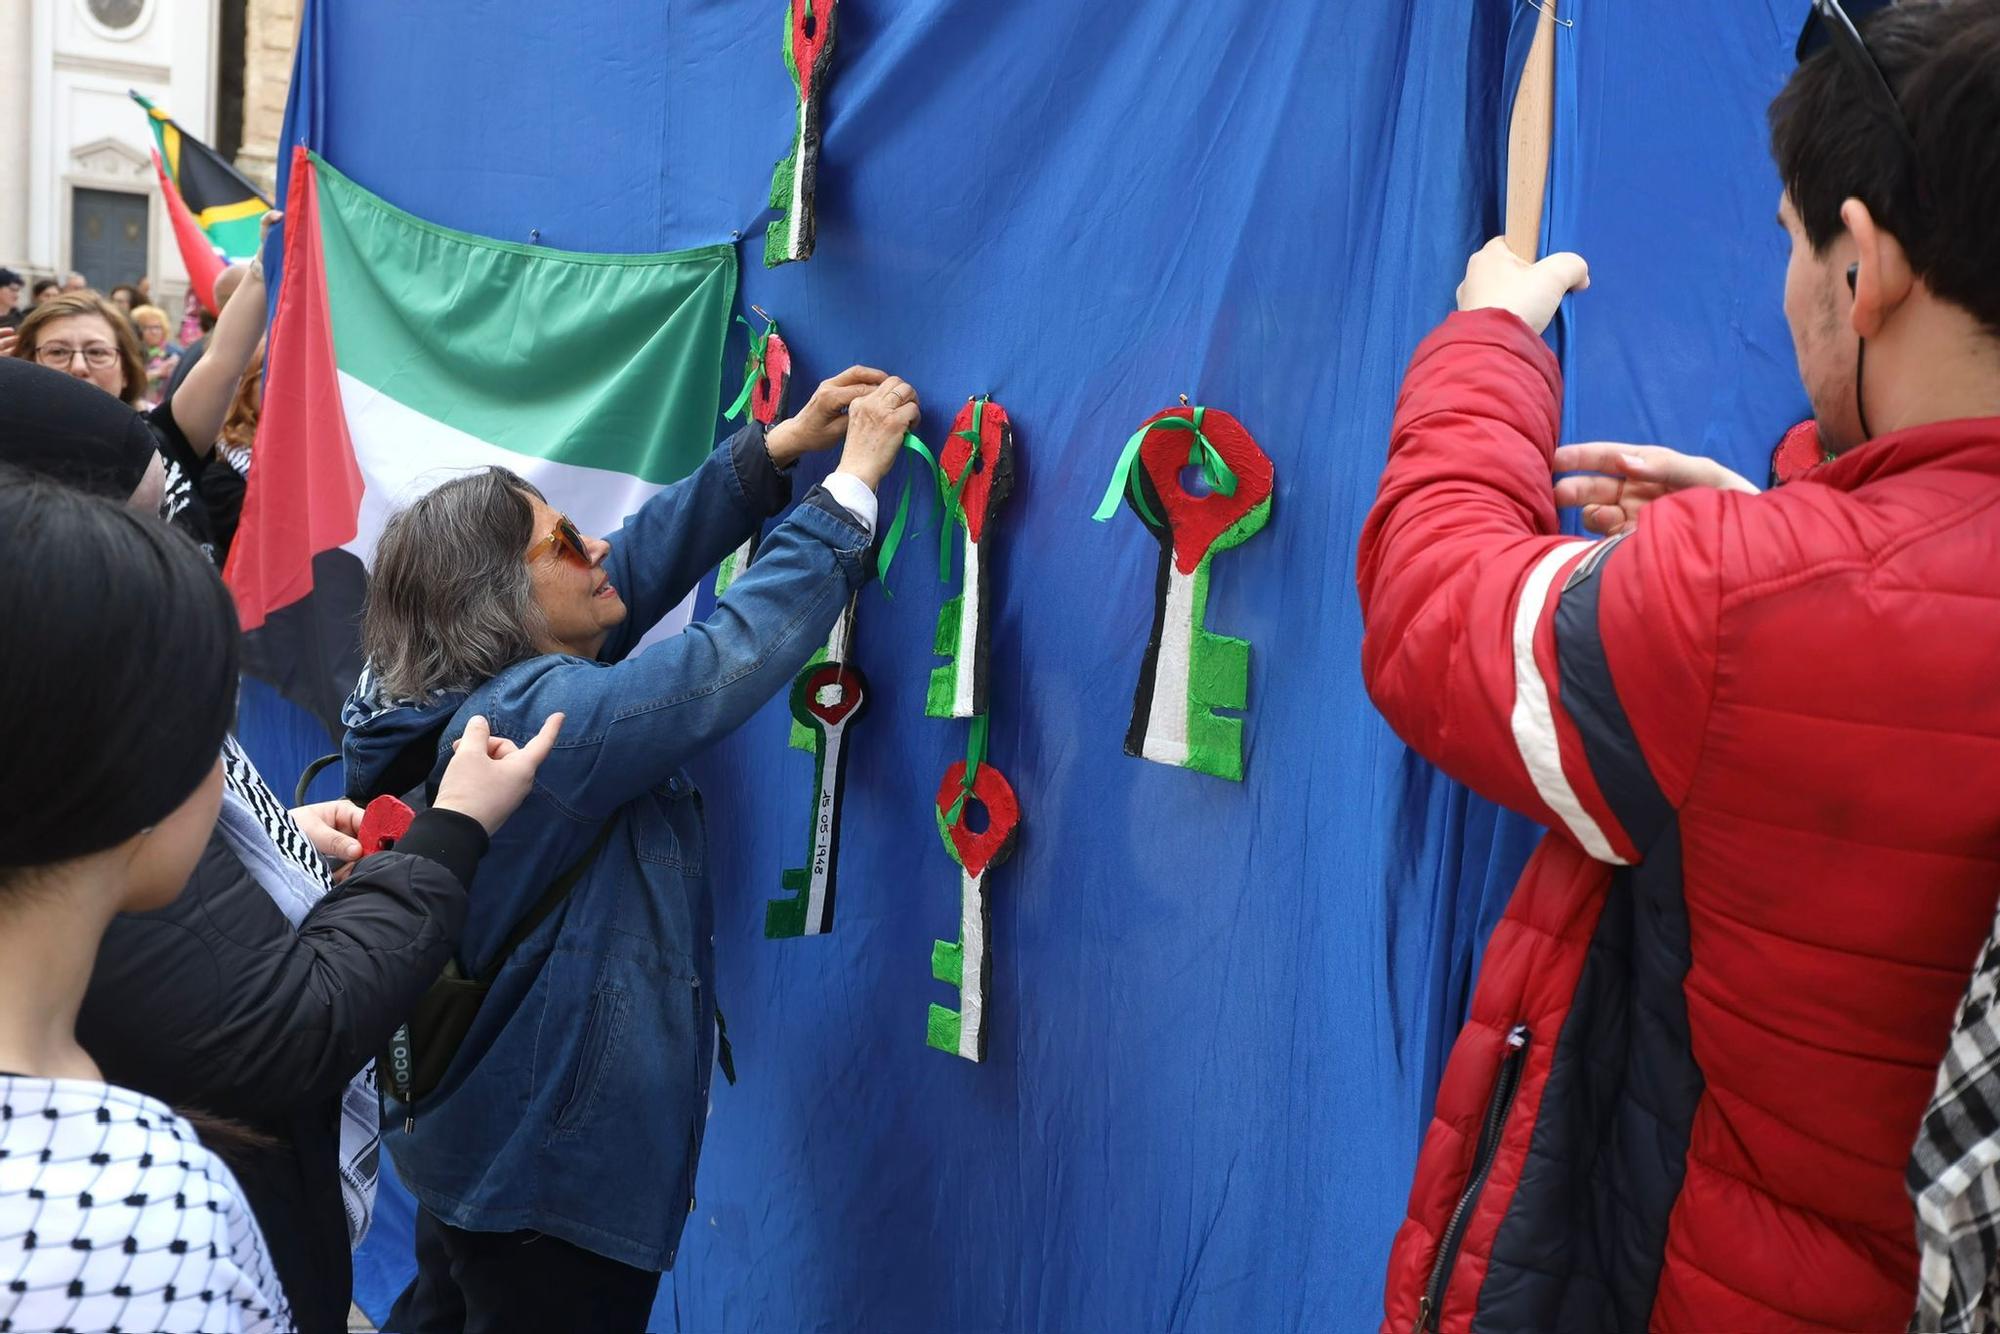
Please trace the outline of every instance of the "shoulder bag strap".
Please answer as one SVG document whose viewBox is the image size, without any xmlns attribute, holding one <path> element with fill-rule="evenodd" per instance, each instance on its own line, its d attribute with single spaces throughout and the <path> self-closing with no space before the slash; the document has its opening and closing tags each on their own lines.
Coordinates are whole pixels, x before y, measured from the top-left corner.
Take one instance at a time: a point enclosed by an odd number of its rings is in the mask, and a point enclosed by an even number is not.
<svg viewBox="0 0 2000 1334">
<path fill-rule="evenodd" d="M 515 925 L 486 970 L 486 979 L 489 983 L 515 951 L 563 902 L 602 852 L 609 839 L 613 821 L 607 820 L 581 858 L 550 884 L 533 906 Z"/>
</svg>

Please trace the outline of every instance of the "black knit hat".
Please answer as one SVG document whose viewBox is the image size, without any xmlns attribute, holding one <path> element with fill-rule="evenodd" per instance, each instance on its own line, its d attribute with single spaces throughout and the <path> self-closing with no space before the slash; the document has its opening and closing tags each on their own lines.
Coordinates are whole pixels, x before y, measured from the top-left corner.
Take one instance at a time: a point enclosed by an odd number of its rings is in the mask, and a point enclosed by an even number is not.
<svg viewBox="0 0 2000 1334">
<path fill-rule="evenodd" d="M 153 433 L 141 415 L 114 396 L 89 383 L 16 357 L 0 357 L 0 462 L 78 489 L 124 502 L 142 481 L 155 449 Z"/>
</svg>

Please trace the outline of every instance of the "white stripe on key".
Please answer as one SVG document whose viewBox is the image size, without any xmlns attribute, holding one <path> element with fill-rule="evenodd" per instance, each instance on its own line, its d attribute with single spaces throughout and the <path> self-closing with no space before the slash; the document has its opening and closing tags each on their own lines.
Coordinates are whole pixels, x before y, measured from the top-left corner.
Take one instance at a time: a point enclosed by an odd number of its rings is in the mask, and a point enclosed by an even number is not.
<svg viewBox="0 0 2000 1334">
<path fill-rule="evenodd" d="M 813 831 L 812 862 L 809 868 L 809 889 L 804 934 L 824 934 L 828 928 L 826 917 L 826 889 L 833 872 L 832 860 L 833 824 L 835 816 L 835 792 L 846 723 L 843 719 L 841 725 L 825 728 L 824 756 L 820 772 L 821 781 L 817 797 Z"/>
<path fill-rule="evenodd" d="M 983 875 L 975 877 L 962 869 L 961 971 L 960 1008 L 961 1028 L 957 1053 L 964 1059 L 979 1061 L 979 1038 L 983 1025 L 985 940 Z"/>
<path fill-rule="evenodd" d="M 795 259 L 799 256 L 804 226 L 804 194 L 807 156 L 806 129 L 808 100 L 802 95 L 799 100 L 798 128 L 795 140 L 794 176 L 790 206 L 787 219 L 787 257 Z"/>
<path fill-rule="evenodd" d="M 963 535 L 963 588 L 957 639 L 952 717 L 969 719 L 975 715 L 975 685 L 977 669 L 978 618 L 980 614 L 979 583 L 980 547 L 967 533 Z"/>
<path fill-rule="evenodd" d="M 1189 755 L 1188 729 L 1190 662 L 1194 617 L 1193 602 L 1194 576 L 1181 573 L 1170 554 L 1165 557 L 1169 571 L 1161 642 L 1156 660 L 1151 704 L 1142 752 L 1147 759 L 1184 767 Z"/>
</svg>

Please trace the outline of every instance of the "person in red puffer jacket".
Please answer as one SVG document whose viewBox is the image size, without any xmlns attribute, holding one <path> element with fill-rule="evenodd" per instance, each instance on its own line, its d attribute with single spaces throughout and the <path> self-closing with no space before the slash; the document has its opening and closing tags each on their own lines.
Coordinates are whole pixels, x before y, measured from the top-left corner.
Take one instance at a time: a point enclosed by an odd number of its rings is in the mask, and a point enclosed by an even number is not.
<svg viewBox="0 0 2000 1334">
<path fill-rule="evenodd" d="M 1413 748 L 1477 791 L 1548 825 L 1486 953 L 1470 1016 L 1445 1071 L 1388 1271 L 1385 1330 L 1900 1329 L 1915 1303 L 1918 1251 L 1903 1175 L 1968 974 L 1993 921 L 2000 876 L 2000 135 L 2000 0 L 1902 4 L 1863 26 L 1861 43 L 1806 59 L 1771 109 L 1791 254 L 1784 305 L 1828 461 L 1768 495 L 1711 464 L 1618 446 L 1556 451 L 1562 378 L 1540 334 L 1587 269 L 1574 254 L 1526 265 L 1496 241 L 1471 259 L 1455 313 L 1417 349 L 1402 389 L 1386 469 L 1359 547 L 1365 680 L 1382 713 Z M 1587 503 L 1598 542 L 1561 536 L 1557 503 Z M 1552 484 L 1553 470 L 1583 462 L 1610 474 Z"/>
</svg>

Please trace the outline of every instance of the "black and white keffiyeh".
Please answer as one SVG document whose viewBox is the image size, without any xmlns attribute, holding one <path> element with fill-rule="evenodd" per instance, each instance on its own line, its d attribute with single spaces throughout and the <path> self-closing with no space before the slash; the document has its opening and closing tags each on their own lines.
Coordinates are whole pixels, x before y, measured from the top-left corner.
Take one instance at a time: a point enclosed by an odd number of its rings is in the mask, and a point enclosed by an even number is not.
<svg viewBox="0 0 2000 1334">
<path fill-rule="evenodd" d="M 1996 1282 L 1996 1256 L 2000 1254 L 2000 1012 L 1994 1003 L 2000 994 L 2000 916 L 1996 916 L 1993 932 L 1982 949 L 1958 1012 L 1951 1039 L 1906 1172 L 1906 1186 L 1915 1205 L 1920 1256 L 1918 1301 L 1909 1329 L 1916 1331 L 2000 1331 L 2000 1282 Z"/>
<path fill-rule="evenodd" d="M 217 827 L 233 852 L 297 929 L 311 909 L 333 888 L 323 861 L 278 796 L 271 791 L 233 736 L 226 739 L 223 752 L 225 792 Z M 340 1175 L 351 1246 L 358 1246 L 370 1226 L 379 1170 L 380 1110 L 372 1061 L 349 1083 L 342 1097 L 340 1133 Z"/>
<path fill-rule="evenodd" d="M 292 1329 L 292 1320 L 257 1222 L 228 1166 L 202 1145 L 192 1127 L 159 1101 L 116 1086 L 79 1080 L 0 1076 L 0 1332 L 72 1330 L 255 1334 Z"/>
</svg>

